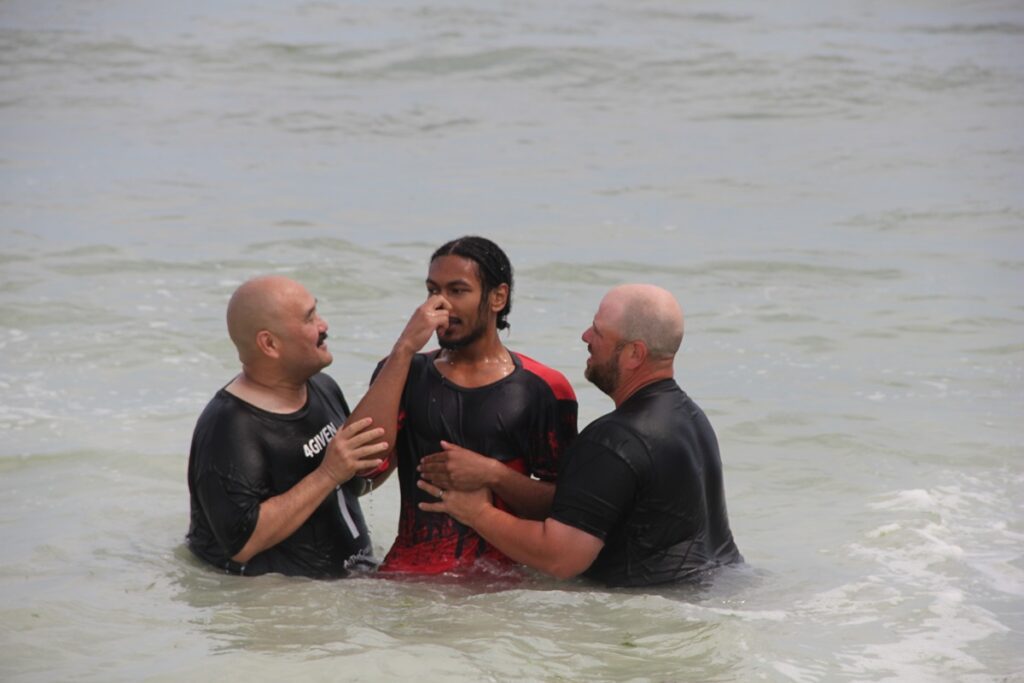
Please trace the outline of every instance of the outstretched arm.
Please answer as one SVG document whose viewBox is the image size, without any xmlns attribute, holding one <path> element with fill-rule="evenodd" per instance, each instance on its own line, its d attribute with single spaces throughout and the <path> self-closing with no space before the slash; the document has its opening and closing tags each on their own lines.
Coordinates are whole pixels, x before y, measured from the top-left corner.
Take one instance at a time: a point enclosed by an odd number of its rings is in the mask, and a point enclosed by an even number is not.
<svg viewBox="0 0 1024 683">
<path fill-rule="evenodd" d="M 422 477 L 440 489 L 467 491 L 487 487 L 506 503 L 519 516 L 534 520 L 542 520 L 548 516 L 554 495 L 555 485 L 549 482 L 540 481 L 516 471 L 499 461 L 447 442 L 441 441 L 442 451 L 422 458 L 419 470 Z"/>
<path fill-rule="evenodd" d="M 425 511 L 447 513 L 474 529 L 487 541 L 513 560 L 561 579 L 577 576 L 590 567 L 604 545 L 604 541 L 583 531 L 550 518 L 540 521 L 521 519 L 494 507 L 486 488 L 470 492 L 443 490 L 421 479 L 417 486 L 439 499 L 438 503 L 420 503 L 419 508 Z"/>
<path fill-rule="evenodd" d="M 339 485 L 347 481 L 359 471 L 369 471 L 381 464 L 380 456 L 388 447 L 388 443 L 379 440 L 384 433 L 383 429 L 367 429 L 373 420 L 366 419 L 347 423 L 331 441 L 321 465 L 286 492 L 263 501 L 260 505 L 256 526 L 243 547 L 231 560 L 243 564 L 259 553 L 276 545 L 294 533 L 313 513 L 326 497 Z"/>
</svg>

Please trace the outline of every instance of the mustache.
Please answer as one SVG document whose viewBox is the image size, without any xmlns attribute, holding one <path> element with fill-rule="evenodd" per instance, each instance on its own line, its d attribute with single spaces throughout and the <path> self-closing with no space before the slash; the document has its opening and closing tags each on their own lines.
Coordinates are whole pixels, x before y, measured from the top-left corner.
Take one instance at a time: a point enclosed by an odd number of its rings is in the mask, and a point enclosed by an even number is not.
<svg viewBox="0 0 1024 683">
<path fill-rule="evenodd" d="M 328 338 L 328 336 L 327 332 L 321 332 L 318 338 L 317 345 L 317 347 L 322 346 L 324 341 Z"/>
<path fill-rule="evenodd" d="M 451 316 L 448 321 L 448 325 L 445 329 L 446 332 L 449 329 L 454 325 L 458 325 L 462 323 L 461 319 L 453 316 Z M 437 332 L 439 335 L 444 333 L 440 328 Z"/>
</svg>

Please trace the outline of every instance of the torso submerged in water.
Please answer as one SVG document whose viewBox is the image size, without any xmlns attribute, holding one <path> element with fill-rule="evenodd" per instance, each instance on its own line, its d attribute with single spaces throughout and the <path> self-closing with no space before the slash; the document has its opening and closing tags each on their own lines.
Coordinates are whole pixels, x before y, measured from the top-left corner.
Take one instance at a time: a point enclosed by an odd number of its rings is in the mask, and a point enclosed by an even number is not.
<svg viewBox="0 0 1024 683">
<path fill-rule="evenodd" d="M 611 413 L 596 420 L 585 428 L 570 448 L 559 480 L 551 515 L 554 519 L 605 540 L 605 545 L 585 575 L 613 586 L 643 586 L 682 580 L 718 566 L 742 561 L 728 523 L 720 456 L 716 436 L 704 413 L 671 378 L 644 386 Z"/>
<path fill-rule="evenodd" d="M 577 402 L 570 384 L 562 374 L 520 354 L 511 352 L 515 368 L 507 377 L 483 387 L 463 388 L 447 380 L 434 365 L 437 351 L 414 356 L 401 401 L 396 447 L 401 496 L 398 536 L 380 568 L 384 571 L 429 574 L 469 569 L 478 564 L 508 566 L 511 561 L 472 530 L 446 514 L 425 512 L 418 508 L 419 502 L 432 502 L 431 497 L 417 487 L 417 465 L 424 456 L 441 451 L 441 439 L 499 460 L 519 472 L 553 483 L 557 479 L 562 454 L 576 435 Z"/>
</svg>

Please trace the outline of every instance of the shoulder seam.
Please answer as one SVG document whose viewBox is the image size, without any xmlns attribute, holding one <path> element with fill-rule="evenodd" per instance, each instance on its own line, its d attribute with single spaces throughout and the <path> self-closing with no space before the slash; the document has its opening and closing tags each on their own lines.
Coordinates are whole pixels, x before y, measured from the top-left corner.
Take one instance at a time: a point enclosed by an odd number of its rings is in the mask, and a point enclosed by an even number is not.
<svg viewBox="0 0 1024 683">
<path fill-rule="evenodd" d="M 577 398 L 571 384 L 564 374 L 519 352 L 509 351 L 520 359 L 524 370 L 539 378 L 550 388 L 556 399 L 563 400 L 576 401 Z"/>
<path fill-rule="evenodd" d="M 631 427 L 611 420 L 610 424 L 628 434 L 633 438 L 641 445 L 648 460 L 652 459 L 650 449 L 646 441 L 640 433 Z M 628 465 L 635 472 L 632 464 L 624 457 L 612 449 L 599 443 L 594 439 L 588 435 L 585 440 L 595 444 L 595 445 L 606 449 Z M 600 424 L 597 428 L 603 428 L 606 424 Z"/>
</svg>

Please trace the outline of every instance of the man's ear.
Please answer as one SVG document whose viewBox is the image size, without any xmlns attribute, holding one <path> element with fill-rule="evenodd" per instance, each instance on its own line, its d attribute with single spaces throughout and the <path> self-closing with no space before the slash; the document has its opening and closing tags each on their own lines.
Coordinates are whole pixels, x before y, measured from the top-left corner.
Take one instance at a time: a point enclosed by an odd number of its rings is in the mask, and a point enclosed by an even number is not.
<svg viewBox="0 0 1024 683">
<path fill-rule="evenodd" d="M 509 294 L 509 287 L 507 283 L 504 283 L 492 289 L 489 294 L 490 303 L 490 308 L 496 313 L 501 311 L 507 303 Z"/>
<path fill-rule="evenodd" d="M 633 370 L 643 365 L 646 361 L 649 355 L 649 350 L 643 340 L 635 340 L 626 344 L 625 353 L 621 361 L 627 369 Z"/>
<path fill-rule="evenodd" d="M 278 341 L 274 335 L 268 330 L 260 330 L 256 336 L 256 346 L 259 351 L 270 358 L 277 358 L 280 354 L 280 350 Z"/>
</svg>

